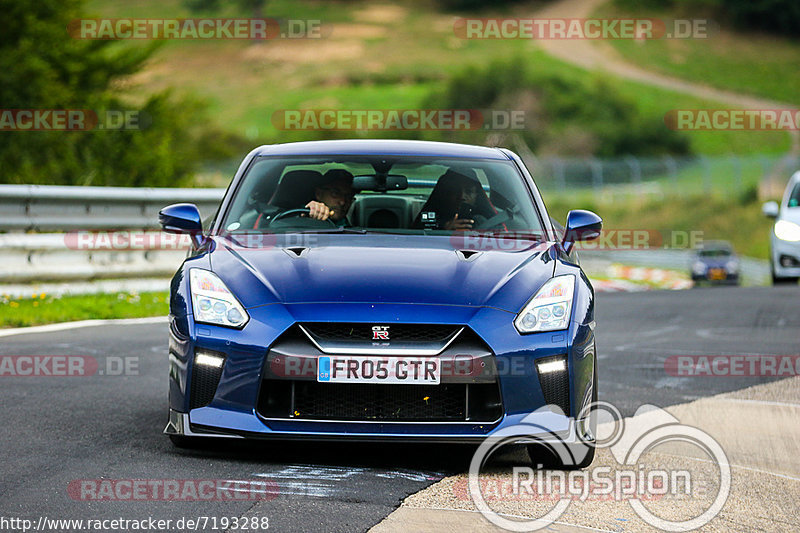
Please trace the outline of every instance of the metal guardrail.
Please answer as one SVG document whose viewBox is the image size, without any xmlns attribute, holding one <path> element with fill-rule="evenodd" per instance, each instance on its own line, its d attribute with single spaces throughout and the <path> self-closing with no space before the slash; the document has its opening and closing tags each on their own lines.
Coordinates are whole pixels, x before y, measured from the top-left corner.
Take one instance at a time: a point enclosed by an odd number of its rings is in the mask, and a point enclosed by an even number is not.
<svg viewBox="0 0 800 533">
<path fill-rule="evenodd" d="M 212 188 L 205 189 L 108 187 L 47 186 L 37 185 L 0 185 L 0 231 L 65 231 L 85 229 L 152 229 L 158 227 L 157 215 L 159 210 L 168 204 L 184 202 L 195 203 L 204 218 L 215 213 L 224 193 L 224 189 Z"/>
<path fill-rule="evenodd" d="M 188 236 L 166 249 L 155 246 L 118 247 L 114 240 L 116 233 L 99 233 L 106 241 L 96 239 L 88 244 L 82 243 L 79 236 L 92 235 L 83 231 L 62 233 L 28 234 L 12 233 L 0 234 L 0 255 L 4 259 L 0 263 L 0 283 L 18 283 L 43 281 L 81 281 L 101 279 L 154 277 L 171 277 L 185 258 L 189 246 Z M 138 231 L 138 237 L 149 235 Z M 158 238 L 160 232 L 149 232 Z"/>
</svg>

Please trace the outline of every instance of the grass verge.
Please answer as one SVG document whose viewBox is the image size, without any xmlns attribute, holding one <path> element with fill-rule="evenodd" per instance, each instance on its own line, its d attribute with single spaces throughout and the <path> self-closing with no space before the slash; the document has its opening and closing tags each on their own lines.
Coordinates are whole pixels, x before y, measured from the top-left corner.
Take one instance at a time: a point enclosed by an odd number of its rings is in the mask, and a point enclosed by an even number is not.
<svg viewBox="0 0 800 533">
<path fill-rule="evenodd" d="M 16 299 L 3 295 L 0 301 L 0 328 L 23 327 L 53 323 L 92 319 L 107 319 L 134 318 L 156 316 L 165 316 L 169 313 L 168 294 L 164 292 L 144 292 L 142 293 L 121 293 L 61 296 L 57 297 L 44 294 L 39 294 L 32 298 Z"/>
<path fill-rule="evenodd" d="M 800 93 L 797 89 L 800 84 L 800 42 L 772 35 L 752 33 L 746 34 L 722 28 L 718 32 L 712 31 L 708 38 L 674 39 L 657 39 L 644 41 L 624 40 L 609 40 L 613 47 L 627 60 L 647 69 L 723 89 L 766 98 L 795 105 L 800 105 Z M 607 2 L 593 16 L 612 18 L 655 18 L 668 20 L 687 17 L 675 11 L 643 9 L 632 12 L 615 6 L 613 2 Z"/>
<path fill-rule="evenodd" d="M 762 215 L 760 202 L 755 199 L 733 200 L 712 195 L 687 198 L 677 198 L 669 197 L 634 200 L 627 202 L 601 202 L 586 196 L 582 197 L 556 196 L 550 195 L 547 200 L 548 212 L 563 224 L 570 209 L 588 209 L 594 211 L 604 219 L 604 230 L 645 230 L 657 232 L 669 243 L 673 235 L 677 244 L 683 243 L 683 236 L 699 231 L 702 240 L 725 240 L 730 241 L 738 254 L 755 258 L 768 259 L 769 233 L 773 222 Z"/>
</svg>

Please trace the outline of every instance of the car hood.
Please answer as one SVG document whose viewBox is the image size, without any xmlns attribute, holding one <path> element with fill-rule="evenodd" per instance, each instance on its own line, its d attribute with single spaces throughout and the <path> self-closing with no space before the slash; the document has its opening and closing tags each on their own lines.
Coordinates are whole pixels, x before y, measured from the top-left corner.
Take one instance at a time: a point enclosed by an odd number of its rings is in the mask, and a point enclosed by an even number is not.
<svg viewBox="0 0 800 533">
<path fill-rule="evenodd" d="M 788 207 L 781 210 L 779 220 L 784 220 L 800 224 L 800 207 Z"/>
<path fill-rule="evenodd" d="M 391 303 L 478 306 L 488 306 L 516 313 L 553 274 L 555 266 L 553 243 L 514 242 L 513 250 L 484 249 L 466 258 L 448 237 L 384 235 L 313 235 L 311 244 L 288 246 L 277 243 L 247 248 L 230 238 L 214 237 L 210 258 L 212 269 L 247 308 L 273 303 Z"/>
<path fill-rule="evenodd" d="M 734 256 L 730 256 L 723 258 L 696 258 L 696 260 L 708 267 L 721 267 L 725 266 L 730 262 L 738 262 L 738 258 Z"/>
</svg>

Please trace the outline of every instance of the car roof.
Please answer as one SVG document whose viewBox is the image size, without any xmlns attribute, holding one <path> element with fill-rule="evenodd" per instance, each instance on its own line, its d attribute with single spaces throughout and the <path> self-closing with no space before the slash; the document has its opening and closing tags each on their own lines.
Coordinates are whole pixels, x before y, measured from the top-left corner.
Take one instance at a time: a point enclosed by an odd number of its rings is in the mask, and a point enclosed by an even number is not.
<svg viewBox="0 0 800 533">
<path fill-rule="evenodd" d="M 719 250 L 733 251 L 733 248 L 730 242 L 726 241 L 705 241 L 698 250 L 700 251 Z"/>
<path fill-rule="evenodd" d="M 441 142 L 427 141 L 375 139 L 363 140 L 340 140 L 310 141 L 260 146 L 255 155 L 262 156 L 325 155 L 368 155 L 427 156 L 457 158 L 474 158 L 504 160 L 510 160 L 500 149 L 480 146 Z"/>
</svg>

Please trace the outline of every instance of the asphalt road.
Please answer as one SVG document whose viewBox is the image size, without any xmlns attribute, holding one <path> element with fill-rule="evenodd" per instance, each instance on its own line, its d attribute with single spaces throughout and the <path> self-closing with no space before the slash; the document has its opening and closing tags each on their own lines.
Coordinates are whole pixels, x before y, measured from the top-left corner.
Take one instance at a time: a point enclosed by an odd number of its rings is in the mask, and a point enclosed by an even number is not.
<svg viewBox="0 0 800 533">
<path fill-rule="evenodd" d="M 82 355 L 96 358 L 105 374 L 88 377 L 0 377 L 0 530 L 3 518 L 94 519 L 196 519 L 249 516 L 269 517 L 270 529 L 284 531 L 356 531 L 368 529 L 390 513 L 408 495 L 421 490 L 443 476 L 465 470 L 470 456 L 470 447 L 420 445 L 277 443 L 247 444 L 224 442 L 202 451 L 176 450 L 161 433 L 165 423 L 167 372 L 165 324 L 92 327 L 45 333 L 31 333 L 0 338 L 0 355 Z M 800 343 L 800 287 L 780 288 L 710 288 L 685 291 L 598 295 L 597 335 L 601 399 L 617 404 L 627 416 L 645 402 L 665 406 L 753 385 L 771 378 L 681 378 L 667 375 L 663 361 L 670 355 L 796 354 Z M 161 501 L 88 501 L 67 490 L 83 480 L 274 480 L 280 494 L 265 501 L 215 501 L 205 502 Z M 139 364 L 136 373 L 109 375 L 122 357 Z"/>
</svg>

